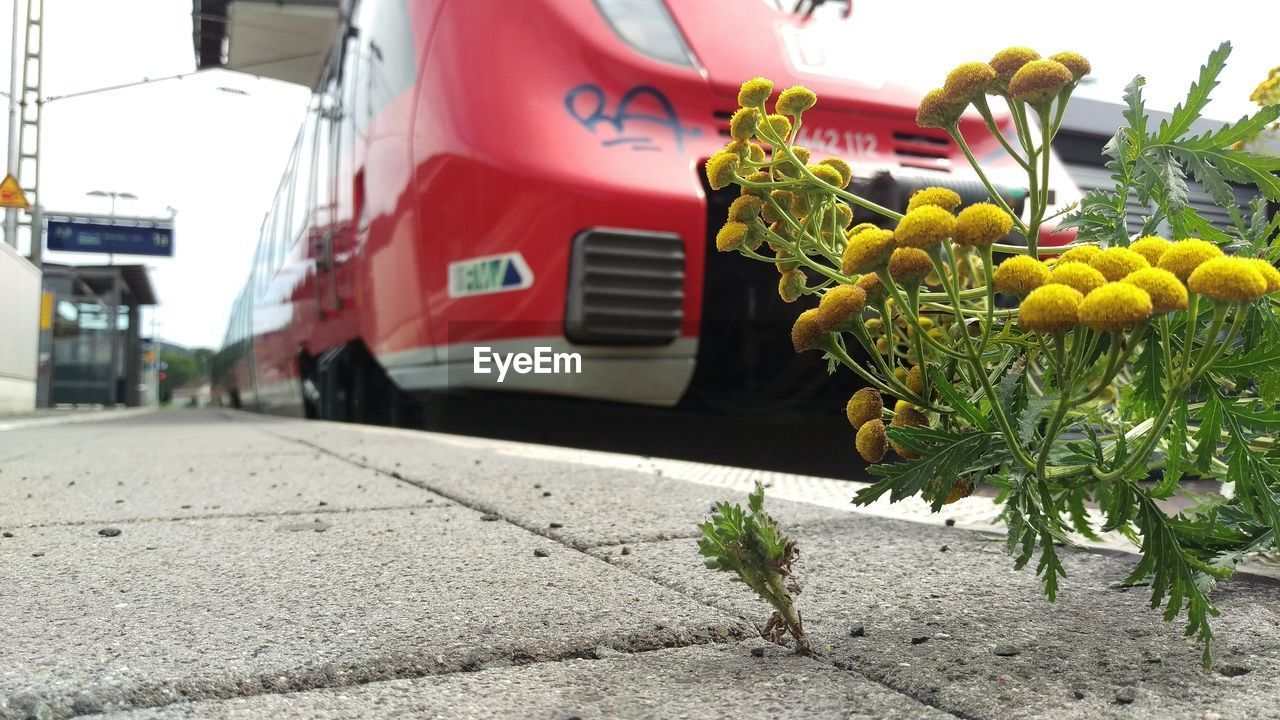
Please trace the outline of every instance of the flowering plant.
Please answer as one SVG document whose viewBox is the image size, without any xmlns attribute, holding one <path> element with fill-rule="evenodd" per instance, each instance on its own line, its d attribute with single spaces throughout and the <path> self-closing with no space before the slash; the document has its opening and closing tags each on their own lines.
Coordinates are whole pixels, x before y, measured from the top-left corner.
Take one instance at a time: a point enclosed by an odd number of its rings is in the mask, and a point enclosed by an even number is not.
<svg viewBox="0 0 1280 720">
<path fill-rule="evenodd" d="M 1278 105 L 1199 137 L 1190 135 L 1231 49 L 1227 43 L 1212 53 L 1184 102 L 1158 127 L 1149 127 L 1139 76 L 1126 88 L 1126 121 L 1105 148 L 1115 189 L 1089 192 L 1078 205 L 1050 215 L 1049 150 L 1075 86 L 1091 70 L 1086 59 L 1069 51 L 1045 59 L 1029 48 L 1006 48 L 986 63 L 963 63 L 919 104 L 917 124 L 945 131 L 968 158 L 991 199 L 962 208 L 960 195 L 941 187 L 915 193 L 902 214 L 849 192 L 853 169 L 840 158 L 815 159 L 795 142 L 805 113 L 818 102 L 814 93 L 798 85 L 782 91 L 768 112 L 773 83 L 760 77 L 744 82 L 730 126 L 732 141 L 705 164 L 711 188 L 741 187 L 716 238 L 717 249 L 777 265 L 782 301 L 819 301 L 799 314 L 791 331 L 794 348 L 823 351 L 832 371 L 842 365 L 867 383 L 846 404 L 857 448 L 877 480 L 854 497 L 857 504 L 922 495 L 937 510 L 987 484 L 996 488 L 1018 568 L 1035 559 L 1046 597 L 1053 601 L 1065 572 L 1057 548 L 1075 534 L 1096 540 L 1098 530 L 1121 532 L 1137 545 L 1141 557 L 1125 584 L 1147 584 L 1167 621 L 1183 613 L 1209 664 L 1213 608 L 1207 592 L 1247 554 L 1275 548 L 1280 521 L 1280 449 L 1270 435 L 1280 427 L 1280 314 L 1276 312 L 1280 220 L 1267 221 L 1259 199 L 1249 217 L 1238 209 L 1228 181 L 1254 183 L 1268 199 L 1280 200 L 1280 159 L 1252 155 L 1235 144 L 1280 117 Z M 975 160 L 957 122 L 971 108 L 1027 176 L 1025 212 L 1015 212 Z M 1176 495 L 1186 475 L 1222 481 L 1223 492 L 1182 514 L 1166 515 L 1159 502 Z M 1188 204 L 1188 173 L 1232 216 L 1234 227 L 1224 232 Z M 1042 229 L 1055 220 L 1078 233 L 1069 246 L 1041 247 Z M 1136 238 L 1128 231 L 1129 196 L 1152 208 Z M 1003 134 L 990 105 L 1006 103 L 1015 131 Z M 880 223 L 853 224 L 855 206 L 882 216 Z M 1155 236 L 1167 223 L 1174 241 Z M 890 446 L 901 462 L 883 462 Z"/>
</svg>

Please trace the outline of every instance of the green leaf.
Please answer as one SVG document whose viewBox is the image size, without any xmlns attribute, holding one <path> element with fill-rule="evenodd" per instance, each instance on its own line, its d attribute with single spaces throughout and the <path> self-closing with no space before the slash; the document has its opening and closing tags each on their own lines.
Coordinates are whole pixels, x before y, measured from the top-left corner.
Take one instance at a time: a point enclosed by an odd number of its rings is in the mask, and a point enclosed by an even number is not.
<svg viewBox="0 0 1280 720">
<path fill-rule="evenodd" d="M 1186 635 L 1195 635 L 1204 647 L 1203 660 L 1207 667 L 1210 662 L 1210 650 L 1213 634 L 1207 618 L 1219 616 L 1219 612 L 1208 600 L 1206 594 L 1216 579 L 1226 577 L 1230 572 L 1211 566 L 1183 548 L 1172 523 L 1148 496 L 1136 492 L 1139 503 L 1136 521 L 1142 533 L 1139 564 L 1121 584 L 1132 585 L 1148 579 L 1151 590 L 1151 608 L 1158 608 L 1164 604 L 1164 621 L 1171 621 L 1185 610 L 1187 616 Z"/>
<path fill-rule="evenodd" d="M 1211 388 L 1207 391 L 1205 404 L 1194 414 L 1200 421 L 1200 427 L 1196 432 L 1194 438 L 1197 444 L 1195 456 L 1195 467 L 1203 473 L 1208 473 L 1212 459 L 1217 455 L 1223 420 L 1223 408 L 1217 393 Z M 1202 387 L 1207 386 L 1202 382 Z"/>
<path fill-rule="evenodd" d="M 1211 92 L 1218 84 L 1217 79 L 1224 67 L 1231 52 L 1231 42 L 1224 42 L 1211 53 L 1205 65 L 1201 68 L 1199 78 L 1191 87 L 1185 101 L 1174 109 L 1169 119 L 1161 123 L 1157 136 L 1158 142 L 1167 143 L 1175 141 L 1188 131 L 1199 117 L 1209 101 Z"/>
<path fill-rule="evenodd" d="M 963 475 L 998 466 L 1011 457 L 999 434 L 978 432 L 954 433 L 937 429 L 890 427 L 887 432 L 890 439 L 920 454 L 920 458 L 902 463 L 872 465 L 869 472 L 882 478 L 868 487 L 859 490 L 852 501 L 857 505 L 866 505 L 876 501 L 887 492 L 892 503 L 919 494 L 940 478 L 950 482 Z"/>
<path fill-rule="evenodd" d="M 1178 146 L 1191 151 L 1201 151 L 1229 147 L 1253 137 L 1280 118 L 1280 105 L 1265 106 L 1252 116 L 1245 116 L 1234 123 L 1225 124 L 1218 130 L 1207 132 L 1200 136 L 1181 141 Z"/>
<path fill-rule="evenodd" d="M 937 364 L 927 363 L 932 385 L 948 405 L 972 425 L 983 432 L 992 432 L 996 429 L 992 420 L 983 413 L 960 393 L 952 382 L 946 377 L 941 368 Z"/>
</svg>

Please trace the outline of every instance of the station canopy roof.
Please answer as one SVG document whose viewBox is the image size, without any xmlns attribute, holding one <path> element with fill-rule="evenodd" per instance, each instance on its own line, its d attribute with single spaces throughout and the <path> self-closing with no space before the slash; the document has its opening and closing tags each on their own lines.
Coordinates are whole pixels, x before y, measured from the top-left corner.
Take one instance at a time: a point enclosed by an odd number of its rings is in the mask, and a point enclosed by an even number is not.
<svg viewBox="0 0 1280 720">
<path fill-rule="evenodd" d="M 69 265 L 44 263 L 45 275 L 70 277 L 81 283 L 97 295 L 105 295 L 112 288 L 113 278 L 120 278 L 121 302 L 126 305 L 159 305 L 158 300 L 151 282 L 147 266 L 139 264 L 113 265 Z"/>
<path fill-rule="evenodd" d="M 325 59 L 337 33 L 340 15 L 349 0 L 193 0 L 193 40 L 198 69 L 223 68 L 312 87 L 318 81 Z"/>
</svg>

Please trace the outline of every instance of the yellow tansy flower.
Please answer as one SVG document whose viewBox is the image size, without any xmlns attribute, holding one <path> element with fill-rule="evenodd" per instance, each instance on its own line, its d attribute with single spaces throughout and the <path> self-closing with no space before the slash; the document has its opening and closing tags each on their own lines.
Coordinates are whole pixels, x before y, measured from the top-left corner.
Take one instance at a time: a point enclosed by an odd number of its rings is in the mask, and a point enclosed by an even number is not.
<svg viewBox="0 0 1280 720">
<path fill-rule="evenodd" d="M 1255 265 L 1247 259 L 1234 257 L 1221 257 L 1208 260 L 1197 267 L 1192 271 L 1187 280 L 1189 290 L 1216 300 L 1227 301 L 1254 301 L 1266 293 L 1267 282 Z"/>
<path fill-rule="evenodd" d="M 721 151 L 716 153 L 709 158 L 705 167 L 706 174 L 710 187 L 714 190 L 719 190 L 732 184 L 740 163 L 740 157 L 735 154 Z"/>
<path fill-rule="evenodd" d="M 813 348 L 820 335 L 824 335 L 819 322 L 817 307 L 802 312 L 797 318 L 793 325 L 791 336 L 794 349 L 799 352 Z"/>
<path fill-rule="evenodd" d="M 888 266 L 889 274 L 893 279 L 903 283 L 917 283 L 925 277 L 933 269 L 933 265 L 927 253 L 917 248 L 901 247 L 894 250 L 890 257 Z"/>
<path fill-rule="evenodd" d="M 932 205 L 940 207 L 949 212 L 954 211 L 960 204 L 961 198 L 955 191 L 948 188 L 938 187 L 926 187 L 913 193 L 908 202 L 906 210 L 908 212 L 925 205 Z"/>
<path fill-rule="evenodd" d="M 992 94 L 1002 94 L 1006 91 L 1010 81 L 1017 71 L 1029 62 L 1037 60 L 1041 57 L 1036 51 L 1025 47 L 1015 46 L 999 51 L 988 63 L 996 73 L 996 77 L 992 80 L 988 87 L 988 92 Z"/>
<path fill-rule="evenodd" d="M 1020 323 L 1023 328 L 1029 331 L 1043 333 L 1061 332 L 1074 327 L 1078 320 L 1079 309 L 1084 297 L 1080 292 L 1066 285 L 1056 284 L 1047 284 L 1032 291 L 1022 302 L 1019 309 Z"/>
<path fill-rule="evenodd" d="M 826 332 L 838 327 L 856 316 L 865 307 L 866 295 L 863 289 L 855 285 L 838 285 L 825 292 L 818 306 L 818 323 L 822 331 Z"/>
<path fill-rule="evenodd" d="M 879 462 L 884 456 L 886 451 L 887 437 L 882 419 L 876 418 L 861 425 L 858 429 L 855 439 L 855 446 L 860 456 L 866 461 L 872 463 Z"/>
<path fill-rule="evenodd" d="M 761 118 L 761 112 L 756 107 L 743 107 L 736 111 L 732 116 L 729 124 L 731 137 L 736 140 L 743 141 L 747 140 L 753 136 Z"/>
<path fill-rule="evenodd" d="M 1074 80 L 1078 82 L 1083 76 L 1088 75 L 1091 71 L 1091 66 L 1089 62 L 1085 57 L 1078 53 L 1070 51 L 1066 51 L 1050 56 L 1050 60 L 1056 61 L 1068 68 L 1072 75 Z"/>
<path fill-rule="evenodd" d="M 1154 309 L 1152 301 L 1147 292 L 1136 285 L 1121 282 L 1109 283 L 1089 294 L 1081 303 L 1079 309 L 1079 321 L 1097 332 L 1117 332 L 1134 326 L 1150 317 Z"/>
<path fill-rule="evenodd" d="M 848 186 L 852 178 L 852 170 L 847 162 L 839 158 L 834 157 L 830 157 L 819 161 L 818 165 L 825 165 L 834 168 L 839 174 L 841 178 L 841 182 L 836 185 L 842 188 Z"/>
<path fill-rule="evenodd" d="M 779 295 L 783 301 L 788 303 L 793 302 L 799 298 L 806 286 L 806 277 L 802 271 L 798 269 L 792 269 L 782 273 L 779 279 L 778 288 Z"/>
<path fill-rule="evenodd" d="M 850 234 L 842 259 L 842 272 L 847 275 L 871 272 L 881 267 L 887 262 L 894 247 L 894 232 L 877 228 L 873 228 Z"/>
<path fill-rule="evenodd" d="M 1171 272 L 1185 283 L 1193 271 L 1201 264 L 1212 259 L 1223 257 L 1224 253 L 1220 248 L 1212 243 L 1199 239 L 1184 239 L 1172 243 L 1161 256 L 1158 266 Z"/>
<path fill-rule="evenodd" d="M 988 86 L 996 77 L 996 72 L 989 64 L 980 62 L 968 62 L 958 66 L 949 73 L 944 84 L 943 90 L 956 101 L 967 103 L 984 94 Z"/>
<path fill-rule="evenodd" d="M 1089 265 L 1100 272 L 1109 282 L 1116 282 L 1123 279 L 1132 272 L 1149 266 L 1148 262 L 1144 256 L 1128 248 L 1115 247 L 1104 250 L 1090 261 Z"/>
<path fill-rule="evenodd" d="M 775 106 L 775 111 L 780 114 L 791 115 L 798 115 L 814 106 L 817 101 L 816 94 L 803 86 L 795 85 L 781 92 Z"/>
<path fill-rule="evenodd" d="M 1188 304 L 1188 292 L 1185 286 L 1169 271 L 1154 267 L 1148 267 L 1136 271 L 1125 277 L 1122 282 L 1136 286 L 1145 291 L 1151 299 L 1154 315 L 1185 309 Z"/>
<path fill-rule="evenodd" d="M 1008 94 L 1012 100 L 1034 104 L 1041 104 L 1050 101 L 1065 87 L 1073 82 L 1072 72 L 1061 63 L 1054 60 L 1035 60 L 1025 64 L 1013 76 L 1008 85 Z"/>
<path fill-rule="evenodd" d="M 866 294 L 867 302 L 872 303 L 879 303 L 887 297 L 888 293 L 879 276 L 874 273 L 868 273 L 859 278 L 855 284 L 863 289 Z"/>
<path fill-rule="evenodd" d="M 958 214 L 955 224 L 954 241 L 960 246 L 976 247 L 990 245 L 1002 239 L 1012 230 L 1014 219 L 1005 211 L 992 203 L 980 202 L 967 207 Z"/>
<path fill-rule="evenodd" d="M 1050 269 L 1042 263 L 1027 255 L 1018 255 L 1009 258 L 1002 262 L 996 269 L 994 273 L 995 288 L 997 292 L 1020 296 L 1024 296 L 1049 281 Z"/>
<path fill-rule="evenodd" d="M 1097 270 L 1089 265 L 1078 262 L 1068 262 L 1055 265 L 1050 272 L 1048 284 L 1056 284 L 1065 285 L 1074 289 L 1083 295 L 1087 295 L 1107 282 L 1105 277 Z"/>
<path fill-rule="evenodd" d="M 1265 260 L 1253 257 L 1250 261 L 1263 277 L 1266 284 L 1265 294 L 1270 294 L 1280 291 L 1280 272 L 1269 262 Z"/>
<path fill-rule="evenodd" d="M 1164 253 L 1171 245 L 1168 240 L 1157 236 L 1146 236 L 1138 239 L 1131 244 L 1130 249 L 1146 258 L 1149 264 L 1156 267 Z"/>
<path fill-rule="evenodd" d="M 955 230 L 955 217 L 949 212 L 939 207 L 931 205 L 923 205 L 909 212 L 900 220 L 894 232 L 897 243 L 902 246 L 925 249 L 936 246 L 943 240 L 953 235 Z"/>
<path fill-rule="evenodd" d="M 829 165 L 819 164 L 808 166 L 808 171 L 818 179 L 826 183 L 839 188 L 844 188 L 843 179 L 838 170 Z"/>
<path fill-rule="evenodd" d="M 927 93 L 919 103 L 916 120 L 918 125 L 924 128 L 948 128 L 955 124 L 963 113 L 967 104 L 957 101 L 942 89 L 936 89 Z"/>
<path fill-rule="evenodd" d="M 737 250 L 741 247 L 749 232 L 748 226 L 742 222 L 727 222 L 718 232 L 716 238 L 716 248 L 721 252 L 729 252 Z"/>
<path fill-rule="evenodd" d="M 739 91 L 738 102 L 743 107 L 754 107 L 761 106 L 771 95 L 774 85 L 771 80 L 761 77 L 756 77 L 743 83 Z"/>
<path fill-rule="evenodd" d="M 883 399 L 879 392 L 869 387 L 864 387 L 854 393 L 846 404 L 846 416 L 851 425 L 855 428 L 859 428 L 868 421 L 881 419 L 883 410 Z"/>
<path fill-rule="evenodd" d="M 1058 265 L 1069 262 L 1079 262 L 1087 264 L 1103 251 L 1101 248 L 1095 245 L 1080 245 L 1067 250 L 1060 255 L 1057 260 Z"/>
</svg>

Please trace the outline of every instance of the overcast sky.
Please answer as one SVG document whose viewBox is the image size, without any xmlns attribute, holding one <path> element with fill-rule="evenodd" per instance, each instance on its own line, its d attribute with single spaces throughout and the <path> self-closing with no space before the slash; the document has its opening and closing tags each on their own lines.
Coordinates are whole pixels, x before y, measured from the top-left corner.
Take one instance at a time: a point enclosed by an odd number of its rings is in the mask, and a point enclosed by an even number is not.
<svg viewBox="0 0 1280 720">
<path fill-rule="evenodd" d="M 165 215 L 166 205 L 178 209 L 174 259 L 116 259 L 150 264 L 161 307 L 155 312 L 160 337 L 187 345 L 216 346 L 221 340 L 230 306 L 247 272 L 261 219 L 269 204 L 304 112 L 308 91 L 297 86 L 215 70 L 186 79 L 48 103 L 45 107 L 41 198 L 47 210 L 107 212 L 109 200 L 84 196 L 94 189 L 138 194 L 137 202 L 119 201 L 118 213 Z M 1210 110 L 1211 116 L 1233 119 L 1253 110 L 1247 95 L 1280 60 L 1275 33 L 1279 13 L 1264 3 L 1245 1 L 1137 3 L 1091 0 L 1049 5 L 1010 0 L 958 3 L 855 0 L 859 44 L 873 62 L 890 66 L 890 74 L 929 87 L 939 85 L 948 68 L 965 60 L 984 60 L 1003 46 L 1025 43 L 1047 53 L 1073 48 L 1091 58 L 1097 83 L 1079 90 L 1086 96 L 1118 102 L 1124 85 L 1138 72 L 1148 76 L 1148 108 L 1168 110 L 1181 98 L 1210 49 L 1229 39 L 1236 48 Z M 44 93 L 49 96 L 192 71 L 191 3 L 181 0 L 46 0 Z M 0 84 L 7 90 L 11 2 L 0 3 Z M 56 262 L 102 262 L 106 258 L 66 253 L 48 256 Z M 584 12 L 595 12 L 590 0 L 557 0 L 582 4 Z M 1053 7 L 1051 15 L 1035 18 L 1038 9 Z M 242 90 L 248 95 L 224 93 L 220 86 Z M 709 0 L 731 6 L 747 0 Z"/>
</svg>

